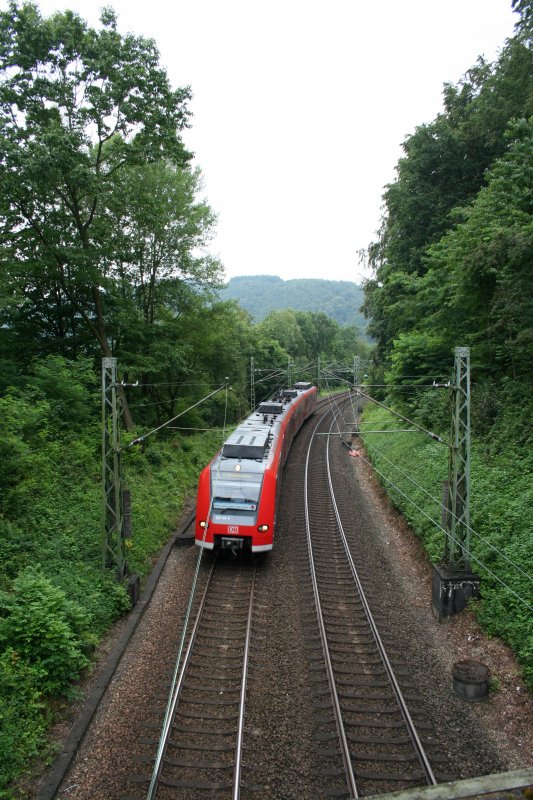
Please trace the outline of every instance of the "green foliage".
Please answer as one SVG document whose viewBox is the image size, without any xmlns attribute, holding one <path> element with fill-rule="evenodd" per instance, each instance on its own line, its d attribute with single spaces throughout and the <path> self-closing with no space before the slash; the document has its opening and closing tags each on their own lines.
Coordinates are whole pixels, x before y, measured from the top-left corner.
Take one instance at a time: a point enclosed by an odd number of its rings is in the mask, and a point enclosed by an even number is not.
<svg viewBox="0 0 533 800">
<path fill-rule="evenodd" d="M 100 29 L 91 29 L 82 18 L 69 10 L 44 19 L 35 4 L 12 2 L 0 15 L 0 231 L 3 246 L 0 250 L 2 312 L 0 316 L 0 354 L 15 346 L 20 361 L 51 352 L 72 356 L 99 350 L 108 357 L 112 352 L 108 327 L 116 338 L 115 289 L 134 257 L 136 273 L 140 271 L 140 259 L 148 257 L 150 237 L 161 239 L 161 256 L 152 264 L 157 272 L 164 260 L 180 256 L 181 273 L 196 278 L 211 277 L 217 270 L 211 259 L 193 259 L 192 250 L 199 242 L 191 228 L 211 225 L 212 215 L 203 204 L 188 206 L 190 182 L 180 174 L 189 160 L 179 133 L 187 125 L 189 88 L 172 90 L 153 41 L 140 37 L 119 35 L 113 10 L 103 9 Z M 134 186 L 144 179 L 151 186 L 150 200 Z M 128 225 L 135 253 L 125 247 L 123 226 Z M 128 214 L 116 214 L 125 195 L 129 199 Z M 179 217 L 177 225 L 168 223 L 174 208 Z M 127 426 L 133 425 L 125 402 L 124 410 Z M 155 278 L 147 268 L 148 283 L 153 289 Z M 175 203 L 175 188 L 184 203 Z"/>
<path fill-rule="evenodd" d="M 131 569 L 145 576 L 151 568 L 153 559 L 167 539 L 172 524 L 188 497 L 195 494 L 199 474 L 222 443 L 222 433 L 211 432 L 183 438 L 175 434 L 167 440 L 152 440 L 147 442 L 144 454 L 129 450 L 125 466 L 132 497 L 133 524 L 134 528 L 132 540 L 128 540 L 128 563 Z M 130 454 L 134 462 L 130 462 Z"/>
<path fill-rule="evenodd" d="M 518 33 L 518 36 L 527 42 L 531 42 L 533 39 L 533 3 L 529 0 L 512 0 L 512 7 L 514 11 L 520 15 L 520 20 L 516 23 L 515 27 Z"/>
<path fill-rule="evenodd" d="M 506 155 L 497 161 L 489 173 L 487 185 L 478 194 L 473 204 L 464 213 L 466 218 L 449 232 L 429 253 L 428 263 L 432 272 L 445 279 L 448 287 L 445 303 L 436 314 L 441 329 L 446 326 L 446 315 L 450 310 L 454 323 L 455 335 L 475 349 L 478 368 L 493 373 L 496 367 L 513 377 L 530 380 L 533 354 L 533 298 L 531 294 L 531 268 L 530 255 L 533 242 L 533 169 L 530 156 L 533 146 L 533 119 L 515 124 L 510 132 L 512 140 Z"/>
<path fill-rule="evenodd" d="M 1 451 L 0 470 L 0 796 L 32 756 L 42 750 L 49 715 L 47 701 L 52 695 L 69 694 L 73 682 L 87 666 L 98 639 L 130 605 L 125 587 L 116 583 L 114 573 L 101 571 L 100 398 L 94 390 L 96 381 L 87 361 L 72 362 L 56 356 L 35 363 L 24 384 L 9 390 L 0 400 Z M 128 554 L 129 567 L 146 576 L 188 497 L 195 492 L 199 472 L 222 442 L 222 431 L 184 437 L 174 431 L 159 439 L 150 438 L 143 448 L 128 448 L 123 459 L 133 500 L 133 536 Z M 225 404 L 209 411 L 217 421 L 224 416 Z"/>
<path fill-rule="evenodd" d="M 100 401 L 99 390 L 95 378 L 93 360 L 86 358 L 79 358 L 74 361 L 68 361 L 61 356 L 51 355 L 44 359 L 33 361 L 28 378 L 28 385 L 36 388 L 46 399 L 49 409 L 52 424 L 55 430 L 61 431 L 66 428 L 77 431 L 82 430 L 94 420 L 94 409 Z"/>
<path fill-rule="evenodd" d="M 471 549 L 474 570 L 481 575 L 481 601 L 471 606 L 488 634 L 498 636 L 510 644 L 523 668 L 526 682 L 533 689 L 533 621 L 527 609 L 506 586 L 528 603 L 531 597 L 531 581 L 525 576 L 533 574 L 533 529 L 531 525 L 531 510 L 533 506 L 533 458 L 530 450 L 519 447 L 509 437 L 508 419 L 504 411 L 496 420 L 505 429 L 500 437 L 497 457 L 488 449 L 486 439 L 475 437 L 472 448 Z M 402 513 L 422 541 L 431 561 L 438 562 L 444 551 L 444 532 L 440 529 L 442 482 L 447 478 L 447 448 L 429 439 L 423 434 L 388 433 L 382 434 L 369 434 L 363 437 L 368 453 L 392 502 Z M 399 427 L 398 420 L 381 408 L 366 407 L 363 420 L 371 428 L 385 430 Z M 502 407 L 509 409 L 510 405 L 504 402 Z"/>
<path fill-rule="evenodd" d="M 11 648 L 28 664 L 39 669 L 41 676 L 40 684 L 43 694 L 52 695 L 65 691 L 69 685 L 89 663 L 83 652 L 84 646 L 90 642 L 90 620 L 79 604 L 68 600 L 63 592 L 41 573 L 29 568 L 20 573 L 13 583 L 11 591 L 0 593 L 0 650 Z"/>
<path fill-rule="evenodd" d="M 318 357 L 330 359 L 346 357 L 350 363 L 356 353 L 367 352 L 367 346 L 359 337 L 358 330 L 353 326 L 342 327 L 333 319 L 322 312 L 285 310 L 271 311 L 257 327 L 262 339 L 268 342 L 277 342 L 282 349 L 285 358 L 290 355 L 293 360 L 308 361 L 315 362 Z"/>
<path fill-rule="evenodd" d="M 7 798 L 11 796 L 5 789 L 19 775 L 26 765 L 28 758 L 42 753 L 45 742 L 45 733 L 48 722 L 45 705 L 39 687 L 44 674 L 40 667 L 33 666 L 24 661 L 14 649 L 10 647 L 0 654 L 0 798 Z"/>
<path fill-rule="evenodd" d="M 4 489 L 11 488 L 15 491 L 22 475 L 29 472 L 33 456 L 33 445 L 38 443 L 43 436 L 43 429 L 47 422 L 49 410 L 49 404 L 41 398 L 36 398 L 30 391 L 23 397 L 13 391 L 0 398 L 0 484 Z M 8 502 L 8 497 L 5 493 L 0 502 L 2 507 Z"/>
<path fill-rule="evenodd" d="M 363 299 L 361 287 L 348 281 L 334 281 L 314 279 L 300 279 L 284 280 L 276 276 L 244 276 L 231 278 L 221 295 L 224 299 L 236 299 L 253 317 L 256 321 L 260 322 L 273 311 L 281 311 L 288 309 L 299 311 L 322 312 L 341 325 L 354 325 L 364 332 L 366 323 L 360 309 Z"/>
<path fill-rule="evenodd" d="M 446 437 L 449 415 L 446 394 L 411 387 L 433 381 L 447 381 L 455 345 L 471 347 L 473 432 L 471 520 L 474 531 L 471 542 L 474 568 L 482 574 L 482 600 L 472 606 L 488 633 L 500 636 L 512 646 L 532 687 L 533 632 L 529 612 L 502 583 L 530 602 L 531 584 L 522 572 L 533 574 L 531 450 L 533 319 L 531 253 L 533 242 L 533 122 L 531 0 L 515 0 L 513 6 L 520 15 L 516 38 L 508 40 L 494 65 L 479 59 L 459 84 L 444 86 L 444 112 L 406 139 L 396 181 L 388 187 L 384 196 L 386 211 L 377 241 L 370 246 L 369 255 L 375 274 L 366 284 L 364 311 L 372 319 L 368 330 L 377 340 L 372 382 L 393 385 L 379 395 L 410 418 Z M 444 534 L 439 530 L 441 485 L 448 472 L 440 447 L 410 434 L 387 434 L 381 441 L 369 434 L 364 440 L 392 499 L 421 538 L 432 561 L 441 558 Z M 370 411 L 366 418 L 382 428 L 393 424 L 382 411 Z M 504 556 L 521 568 L 512 567 Z"/>
<path fill-rule="evenodd" d="M 421 125 L 403 142 L 404 156 L 397 165 L 398 179 L 387 187 L 384 197 L 386 211 L 377 241 L 369 247 L 369 261 L 376 274 L 365 285 L 364 311 L 371 320 L 368 331 L 377 341 L 379 358 L 388 361 L 394 353 L 401 336 L 436 334 L 446 343 L 478 345 L 480 349 L 477 365 L 486 372 L 503 365 L 509 374 L 520 374 L 531 353 L 531 315 L 527 251 L 531 249 L 531 144 L 529 119 L 533 112 L 533 52 L 519 36 L 508 41 L 495 65 L 479 59 L 457 86 L 447 84 L 444 89 L 445 111 L 430 123 Z"/>
</svg>

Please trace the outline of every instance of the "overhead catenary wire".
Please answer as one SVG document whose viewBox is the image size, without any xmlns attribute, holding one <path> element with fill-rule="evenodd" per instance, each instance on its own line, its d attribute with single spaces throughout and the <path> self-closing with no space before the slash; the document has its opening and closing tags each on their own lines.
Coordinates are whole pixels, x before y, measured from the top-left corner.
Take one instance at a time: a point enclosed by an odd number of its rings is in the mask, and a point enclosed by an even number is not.
<svg viewBox="0 0 533 800">
<path fill-rule="evenodd" d="M 263 383 L 274 378 L 280 377 L 282 375 L 286 374 L 286 370 L 281 368 L 272 371 L 267 375 L 261 377 L 257 382 Z"/>
<path fill-rule="evenodd" d="M 203 428 L 198 427 L 178 426 L 167 426 L 169 430 L 179 430 L 201 432 L 214 432 L 218 433 L 223 429 L 219 427 Z"/>
<path fill-rule="evenodd" d="M 145 383 L 137 381 L 132 383 L 122 381 L 119 385 L 125 388 L 145 388 L 160 387 L 201 386 L 207 388 L 214 386 L 220 386 L 219 382 L 200 381 L 174 382 L 163 382 Z"/>
<path fill-rule="evenodd" d="M 411 504 L 449 537 L 457 543 L 465 553 L 466 549 L 462 543 L 458 541 L 445 529 L 421 508 L 390 479 L 368 460 L 361 456 L 364 461 L 368 464 Z M 470 525 L 463 522 L 468 530 L 506 561 L 512 567 L 529 581 L 533 582 L 533 578 L 518 565 L 509 558 L 486 538 L 473 529 Z M 386 461 L 401 474 L 424 493 L 441 508 L 445 508 L 441 500 L 436 498 L 415 480 L 396 465 L 368 441 L 366 445 L 372 448 Z M 532 607 L 522 598 L 474 554 L 470 554 L 472 559 L 520 600 L 528 608 Z M 459 519 L 453 511 L 448 511 L 457 521 Z M 400 416 L 411 424 L 416 424 L 401 415 L 396 416 Z M 424 429 L 417 425 L 417 430 L 427 433 Z M 372 397 L 366 395 L 370 401 L 376 402 Z M 395 413 L 392 409 L 382 406 L 388 410 Z M 339 435 L 343 435 L 337 425 Z M 395 429 L 387 432 L 399 432 Z M 343 417 L 343 422 L 347 421 Z M 369 433 L 373 431 L 365 431 Z"/>
<path fill-rule="evenodd" d="M 450 388 L 450 383 L 448 382 L 425 384 L 370 384 L 365 382 L 363 385 L 367 388 L 392 388 L 396 390 L 405 389 L 425 389 L 446 388 Z"/>
<path fill-rule="evenodd" d="M 412 425 L 432 439 L 450 448 L 454 447 L 451 443 L 447 442 L 439 436 L 420 425 L 413 420 L 408 418 L 362 391 L 361 389 L 358 389 L 358 393 L 363 397 L 393 414 L 408 424 Z"/>
<path fill-rule="evenodd" d="M 435 520 L 386 475 L 368 460 L 360 454 L 360 458 L 366 463 L 424 516 L 457 545 L 459 546 L 463 553 L 466 553 L 466 548 L 464 544 L 458 540 L 438 522 Z M 488 567 L 474 554 L 470 553 L 470 558 L 474 561 L 492 577 L 502 585 L 528 609 L 533 612 L 533 607 L 519 595 L 495 573 Z"/>
<path fill-rule="evenodd" d="M 490 542 L 487 538 L 480 534 L 456 515 L 453 510 L 449 509 L 443 504 L 441 499 L 436 498 L 411 476 L 394 463 L 381 451 L 369 442 L 365 445 L 371 448 L 382 458 L 430 499 L 436 503 L 441 509 L 445 510 L 458 521 L 460 521 L 468 530 L 499 555 L 511 566 L 525 577 L 528 581 L 533 582 L 533 576 L 524 571 L 521 567 L 509 558 L 498 548 Z"/>
<path fill-rule="evenodd" d="M 355 432 L 359 436 L 371 433 L 419 433 L 418 429 L 412 428 L 407 429 L 391 428 L 393 429 L 371 430 L 361 430 L 353 431 L 355 430 L 338 431 L 338 433 L 318 433 L 317 436 L 322 436 L 326 437 L 340 435 L 353 435 Z M 347 420 L 343 420 L 344 423 L 356 425 L 356 422 L 351 423 Z"/>
<path fill-rule="evenodd" d="M 190 406 L 186 409 L 147 433 L 133 440 L 129 443 L 128 448 L 143 442 L 150 436 L 158 432 L 164 428 L 170 425 L 170 424 L 202 403 L 206 401 L 225 388 L 228 389 L 227 384 L 219 387 L 209 394 Z"/>
<path fill-rule="evenodd" d="M 408 424 L 415 426 L 415 428 L 424 433 L 432 439 L 450 448 L 453 446 L 436 434 L 426 429 L 414 421 L 406 417 L 388 406 L 362 391 L 361 387 L 357 386 L 357 394 L 390 412 Z M 352 386 L 352 384 L 340 376 L 333 374 L 333 376 L 347 385 Z"/>
</svg>

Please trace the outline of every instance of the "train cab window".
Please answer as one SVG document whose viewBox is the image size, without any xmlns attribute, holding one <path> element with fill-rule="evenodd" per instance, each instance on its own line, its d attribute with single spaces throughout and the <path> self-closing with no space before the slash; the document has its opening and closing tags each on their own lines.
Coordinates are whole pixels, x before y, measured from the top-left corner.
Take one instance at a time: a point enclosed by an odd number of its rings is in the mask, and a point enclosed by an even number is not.
<svg viewBox="0 0 533 800">
<path fill-rule="evenodd" d="M 213 498 L 212 510 L 215 521 L 217 515 L 236 517 L 250 517 L 256 514 L 260 496 L 262 481 L 262 474 L 245 475 L 243 481 L 243 473 L 223 474 L 213 478 L 212 492 Z"/>
</svg>

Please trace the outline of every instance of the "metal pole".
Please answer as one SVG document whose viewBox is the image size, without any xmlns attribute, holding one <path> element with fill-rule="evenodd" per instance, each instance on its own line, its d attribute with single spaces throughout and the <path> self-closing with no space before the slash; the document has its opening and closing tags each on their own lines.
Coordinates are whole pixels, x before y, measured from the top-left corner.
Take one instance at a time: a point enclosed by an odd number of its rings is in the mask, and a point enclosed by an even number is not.
<svg viewBox="0 0 533 800">
<path fill-rule="evenodd" d="M 361 360 L 360 356 L 354 356 L 354 373 L 355 395 L 355 431 L 359 431 L 359 414 L 360 380 L 360 370 Z"/>
<path fill-rule="evenodd" d="M 469 572 L 471 568 L 470 555 L 470 350 L 466 347 L 457 347 L 455 351 L 455 380 L 453 388 L 452 427 L 452 446 L 450 450 L 448 480 L 448 496 L 446 522 L 447 535 L 445 545 L 444 562 L 450 570 Z"/>
<path fill-rule="evenodd" d="M 103 496 L 103 530 L 102 559 L 104 568 L 115 566 L 118 581 L 122 581 L 126 573 L 125 551 L 123 533 L 123 515 L 122 506 L 123 500 L 120 455 L 119 413 L 117 391 L 117 358 L 106 357 L 102 359 L 102 474 Z"/>
<path fill-rule="evenodd" d="M 255 373 L 254 360 L 253 355 L 250 359 L 250 402 L 251 412 L 255 411 L 256 402 L 255 389 Z"/>
<path fill-rule="evenodd" d="M 435 617 L 439 620 L 448 619 L 465 608 L 469 599 L 479 597 L 480 577 L 471 571 L 470 543 L 470 350 L 466 347 L 457 347 L 455 351 L 455 378 L 453 386 L 452 423 L 450 452 L 448 470 L 448 479 L 444 485 L 445 506 L 443 512 L 443 526 L 446 532 L 443 559 L 442 564 L 433 566 L 432 593 L 432 606 Z"/>
</svg>

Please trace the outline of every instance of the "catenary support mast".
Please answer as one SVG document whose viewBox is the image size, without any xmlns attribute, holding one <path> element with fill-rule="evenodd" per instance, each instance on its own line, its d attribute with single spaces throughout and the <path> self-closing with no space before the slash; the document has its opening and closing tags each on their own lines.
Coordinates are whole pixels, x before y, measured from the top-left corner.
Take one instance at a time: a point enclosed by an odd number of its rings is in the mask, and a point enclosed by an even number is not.
<svg viewBox="0 0 533 800">
<path fill-rule="evenodd" d="M 445 524 L 447 534 L 445 542 L 444 562 L 450 570 L 467 572 L 471 569 L 470 556 L 470 355 L 469 348 L 459 346 L 455 351 L 455 383 L 453 391 L 452 420 L 452 446 L 450 450 L 448 476 L 448 493 Z"/>
<path fill-rule="evenodd" d="M 102 444 L 103 512 L 103 567 L 116 567 L 117 580 L 122 581 L 127 574 L 125 555 L 123 521 L 123 500 L 120 453 L 119 410 L 117 391 L 117 359 L 112 357 L 102 358 Z"/>
<path fill-rule="evenodd" d="M 254 358 L 253 355 L 250 359 L 250 406 L 252 413 L 255 409 L 256 405 L 255 378 L 255 373 Z"/>
<path fill-rule="evenodd" d="M 455 352 L 455 373 L 452 388 L 452 429 L 451 433 L 452 445 L 449 458 L 448 479 L 445 484 L 444 499 L 443 526 L 445 530 L 445 543 L 442 563 L 434 567 L 432 591 L 432 605 L 435 616 L 440 620 L 448 618 L 464 609 L 469 598 L 478 596 L 479 590 L 480 578 L 471 572 L 470 541 L 470 350 L 466 347 L 456 347 Z"/>
</svg>

